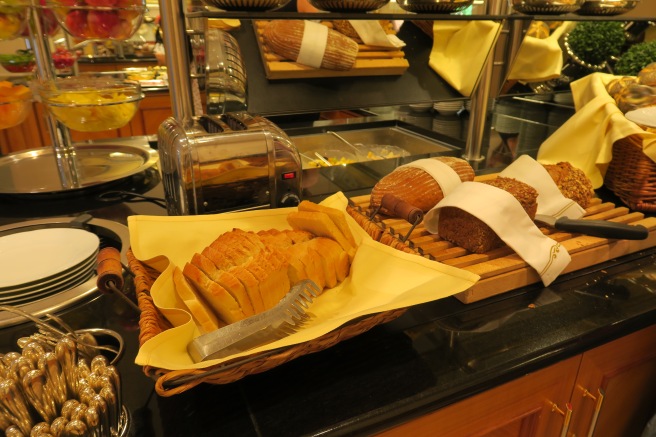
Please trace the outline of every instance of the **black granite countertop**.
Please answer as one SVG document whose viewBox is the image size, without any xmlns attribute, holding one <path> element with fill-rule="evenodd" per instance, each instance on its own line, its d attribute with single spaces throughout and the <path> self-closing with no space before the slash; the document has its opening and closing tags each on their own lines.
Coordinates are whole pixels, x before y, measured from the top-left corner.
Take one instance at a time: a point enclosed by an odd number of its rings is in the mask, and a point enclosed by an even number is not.
<svg viewBox="0 0 656 437">
<path fill-rule="evenodd" d="M 244 436 L 367 435 L 410 419 L 653 324 L 656 319 L 655 248 L 561 277 L 549 287 L 530 286 L 475 303 L 466 305 L 451 297 L 410 308 L 397 319 L 323 351 L 303 356 L 267 372 L 248 376 L 236 382 L 222 386 L 203 384 L 173 397 L 161 397 L 154 393 L 154 383 L 133 362 L 138 346 L 138 316 L 119 299 L 111 295 L 102 295 L 62 312 L 61 316 L 75 327 L 105 327 L 118 331 L 125 339 L 127 350 L 118 366 L 123 379 L 124 401 L 132 415 L 131 430 L 133 436 Z M 97 197 L 105 190 L 129 188 L 143 194 L 162 197 L 158 171 L 152 170 L 111 186 L 88 190 L 78 196 L 23 198 L 0 197 L 0 225 L 41 217 L 72 216 L 85 212 L 97 217 L 124 223 L 127 216 L 135 214 L 165 215 L 164 209 L 148 201 L 106 202 Z M 14 347 L 17 338 L 34 327 L 22 325 L 4 329 L 3 352 Z"/>
</svg>

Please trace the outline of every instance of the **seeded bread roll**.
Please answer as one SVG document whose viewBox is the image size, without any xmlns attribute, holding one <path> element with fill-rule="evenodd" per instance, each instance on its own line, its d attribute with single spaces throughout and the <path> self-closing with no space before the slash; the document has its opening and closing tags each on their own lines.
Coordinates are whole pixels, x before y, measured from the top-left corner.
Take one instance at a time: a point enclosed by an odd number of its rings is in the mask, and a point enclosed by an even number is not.
<svg viewBox="0 0 656 437">
<path fill-rule="evenodd" d="M 649 64 L 639 71 L 637 77 L 640 83 L 646 85 L 652 86 L 656 86 L 656 62 L 654 62 Z"/>
<path fill-rule="evenodd" d="M 474 253 L 486 253 L 505 244 L 489 226 L 479 219 L 464 210 L 454 207 L 445 207 L 440 210 L 438 226 L 438 233 L 441 238 Z M 493 180 L 482 182 L 507 191 L 513 195 L 520 203 L 530 218 L 534 219 L 537 209 L 537 191 L 530 185 L 512 178 L 499 177 Z"/>
<path fill-rule="evenodd" d="M 656 105 L 656 87 L 635 83 L 620 90 L 614 97 L 620 111 L 624 113 L 637 109 Z"/>
<path fill-rule="evenodd" d="M 306 22 L 301 20 L 272 20 L 265 28 L 263 34 L 263 40 L 270 50 L 288 60 L 297 61 L 301 48 Z M 322 58 L 320 68 L 335 70 L 348 70 L 352 68 L 354 64 L 359 50 L 358 45 L 355 41 L 340 33 L 332 29 L 328 29 L 328 33 L 325 51 Z"/>
<path fill-rule="evenodd" d="M 591 182 L 583 171 L 573 166 L 568 162 L 560 162 L 556 164 L 543 165 L 558 187 L 562 195 L 569 199 L 573 200 L 583 208 L 587 207 L 590 201 L 594 196 L 594 190 Z"/>
<path fill-rule="evenodd" d="M 632 76 L 626 76 L 618 78 L 612 80 L 607 84 L 606 88 L 610 96 L 615 99 L 616 95 L 623 89 L 629 86 L 629 85 L 637 83 L 638 79 Z"/>
<path fill-rule="evenodd" d="M 426 213 L 431 209 L 444 197 L 444 193 L 435 179 L 428 173 L 420 168 L 408 166 L 402 166 L 382 178 L 373 188 L 371 193 L 370 204 L 372 208 L 378 208 L 382 199 L 385 194 L 391 194 Z M 431 158 L 442 162 L 452 168 L 458 175 L 461 181 L 472 181 L 475 175 L 474 170 L 468 162 L 462 159 L 453 157 L 437 157 Z M 391 212 L 380 209 L 382 213 L 388 214 Z"/>
</svg>

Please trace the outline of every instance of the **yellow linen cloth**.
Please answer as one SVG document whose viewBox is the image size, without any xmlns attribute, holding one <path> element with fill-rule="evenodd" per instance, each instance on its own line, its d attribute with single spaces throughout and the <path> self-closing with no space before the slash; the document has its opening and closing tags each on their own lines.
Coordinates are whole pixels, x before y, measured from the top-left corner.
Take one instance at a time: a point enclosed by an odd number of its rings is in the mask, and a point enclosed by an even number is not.
<svg viewBox="0 0 656 437">
<path fill-rule="evenodd" d="M 563 34 L 571 27 L 571 23 L 565 22 L 558 27 L 546 38 L 542 39 L 527 35 L 524 38 L 512 63 L 511 71 L 508 76 L 508 80 L 516 80 L 526 82 L 535 82 L 544 81 L 556 78 L 560 76 L 563 65 L 563 54 L 560 46 L 559 41 Z"/>
<path fill-rule="evenodd" d="M 493 21 L 434 21 L 433 26 L 433 46 L 429 58 L 429 66 L 454 88 L 464 96 L 469 97 L 477 84 L 481 71 L 493 47 L 501 28 L 501 24 Z"/>
<path fill-rule="evenodd" d="M 603 179 L 612 157 L 612 149 L 614 142 L 635 134 L 641 138 L 644 153 L 656 162 L 656 134 L 646 131 L 633 122 L 629 121 L 619 109 L 614 100 L 606 90 L 606 85 L 617 76 L 604 73 L 594 73 L 571 83 L 571 87 L 576 113 L 540 145 L 536 159 L 543 164 L 552 164 L 563 161 L 567 161 L 584 171 L 596 189 L 603 185 Z"/>
<path fill-rule="evenodd" d="M 349 215 L 345 214 L 358 246 L 349 277 L 335 288 L 327 290 L 312 303 L 309 311 L 314 317 L 303 329 L 283 339 L 241 354 L 195 364 L 187 352 L 187 344 L 199 334 L 191 317 L 176 296 L 172 279 L 172 270 L 176 265 L 181 267 L 222 233 L 237 227 L 247 231 L 267 229 L 289 229 L 286 219 L 287 214 L 296 208 L 285 208 L 213 215 L 169 217 L 153 216 L 132 216 L 128 218 L 131 248 L 136 258 L 163 271 L 151 288 L 151 295 L 155 304 L 175 327 L 162 332 L 142 345 L 135 359 L 136 364 L 171 370 L 197 369 L 211 366 L 229 359 L 312 340 L 337 328 L 351 320 L 367 315 L 402 308 L 443 298 L 466 290 L 478 282 L 479 276 L 466 271 L 397 250 L 373 240 Z M 337 193 L 321 203 L 345 211 L 348 199 L 341 193 Z"/>
</svg>

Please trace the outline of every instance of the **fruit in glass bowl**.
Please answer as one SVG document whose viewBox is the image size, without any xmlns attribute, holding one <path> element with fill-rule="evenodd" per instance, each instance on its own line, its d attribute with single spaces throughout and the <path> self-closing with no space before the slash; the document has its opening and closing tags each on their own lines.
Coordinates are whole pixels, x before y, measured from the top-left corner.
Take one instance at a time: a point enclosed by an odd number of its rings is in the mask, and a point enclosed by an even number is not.
<svg viewBox="0 0 656 437">
<path fill-rule="evenodd" d="M 15 126 L 23 122 L 28 115 L 31 109 L 32 94 L 28 87 L 21 85 L 15 85 L 8 81 L 0 81 L 0 129 L 7 129 Z"/>
<path fill-rule="evenodd" d="M 0 65 L 6 70 L 11 73 L 30 73 L 34 71 L 36 66 L 34 55 L 30 50 L 19 50 L 14 54 L 4 54 L 0 55 Z"/>
<path fill-rule="evenodd" d="M 59 28 L 59 24 L 54 14 L 50 9 L 46 7 L 46 0 L 39 0 L 40 4 L 40 8 L 38 11 L 38 15 L 41 25 L 42 31 L 49 36 L 54 36 L 57 32 Z M 21 36 L 25 37 L 29 37 L 29 30 L 27 25 Z"/>
<path fill-rule="evenodd" d="M 130 122 L 137 110 L 139 103 L 144 96 L 138 83 L 118 80 L 94 77 L 82 77 L 78 76 L 37 83 L 35 87 L 43 103 L 56 119 L 72 130 L 87 132 L 97 132 L 121 128 Z"/>
<path fill-rule="evenodd" d="M 136 31 L 142 23 L 145 10 L 145 0 L 45 0 L 48 7 L 52 9 L 60 24 L 65 31 L 76 38 L 85 39 L 98 39 L 125 40 L 130 38 Z"/>
<path fill-rule="evenodd" d="M 59 70 L 71 68 L 75 64 L 77 57 L 70 51 L 62 47 L 57 47 L 55 51 L 52 55 L 53 65 L 54 63 L 55 68 Z"/>
<path fill-rule="evenodd" d="M 24 0 L 0 0 L 0 40 L 7 40 L 17 38 L 25 31 L 27 24 L 27 20 L 29 12 L 28 3 Z"/>
</svg>

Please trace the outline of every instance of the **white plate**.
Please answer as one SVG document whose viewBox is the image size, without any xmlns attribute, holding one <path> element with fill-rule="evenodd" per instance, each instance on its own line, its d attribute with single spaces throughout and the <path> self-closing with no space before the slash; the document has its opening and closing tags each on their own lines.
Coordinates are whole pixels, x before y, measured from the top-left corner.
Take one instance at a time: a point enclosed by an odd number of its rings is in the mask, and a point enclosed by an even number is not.
<svg viewBox="0 0 656 437">
<path fill-rule="evenodd" d="M 50 228 L 16 233 L 0 237 L 0 264 L 3 272 L 0 276 L 0 287 L 16 287 L 51 277 L 74 267 L 88 259 L 99 248 L 99 238 L 94 234 L 85 230 L 69 228 Z"/>
<path fill-rule="evenodd" d="M 52 276 L 40 281 L 33 282 L 28 285 L 15 287 L 5 288 L 0 289 L 0 299 L 10 296 L 25 294 L 43 291 L 45 292 L 56 287 L 58 288 L 73 282 L 78 276 L 85 275 L 90 271 L 94 271 L 97 263 L 97 257 L 98 251 L 97 251 L 81 264 L 60 274 Z"/>
<path fill-rule="evenodd" d="M 649 106 L 651 107 L 646 107 L 627 112 L 625 115 L 626 118 L 631 121 L 642 126 L 649 127 L 656 127 L 656 106 Z"/>
</svg>

